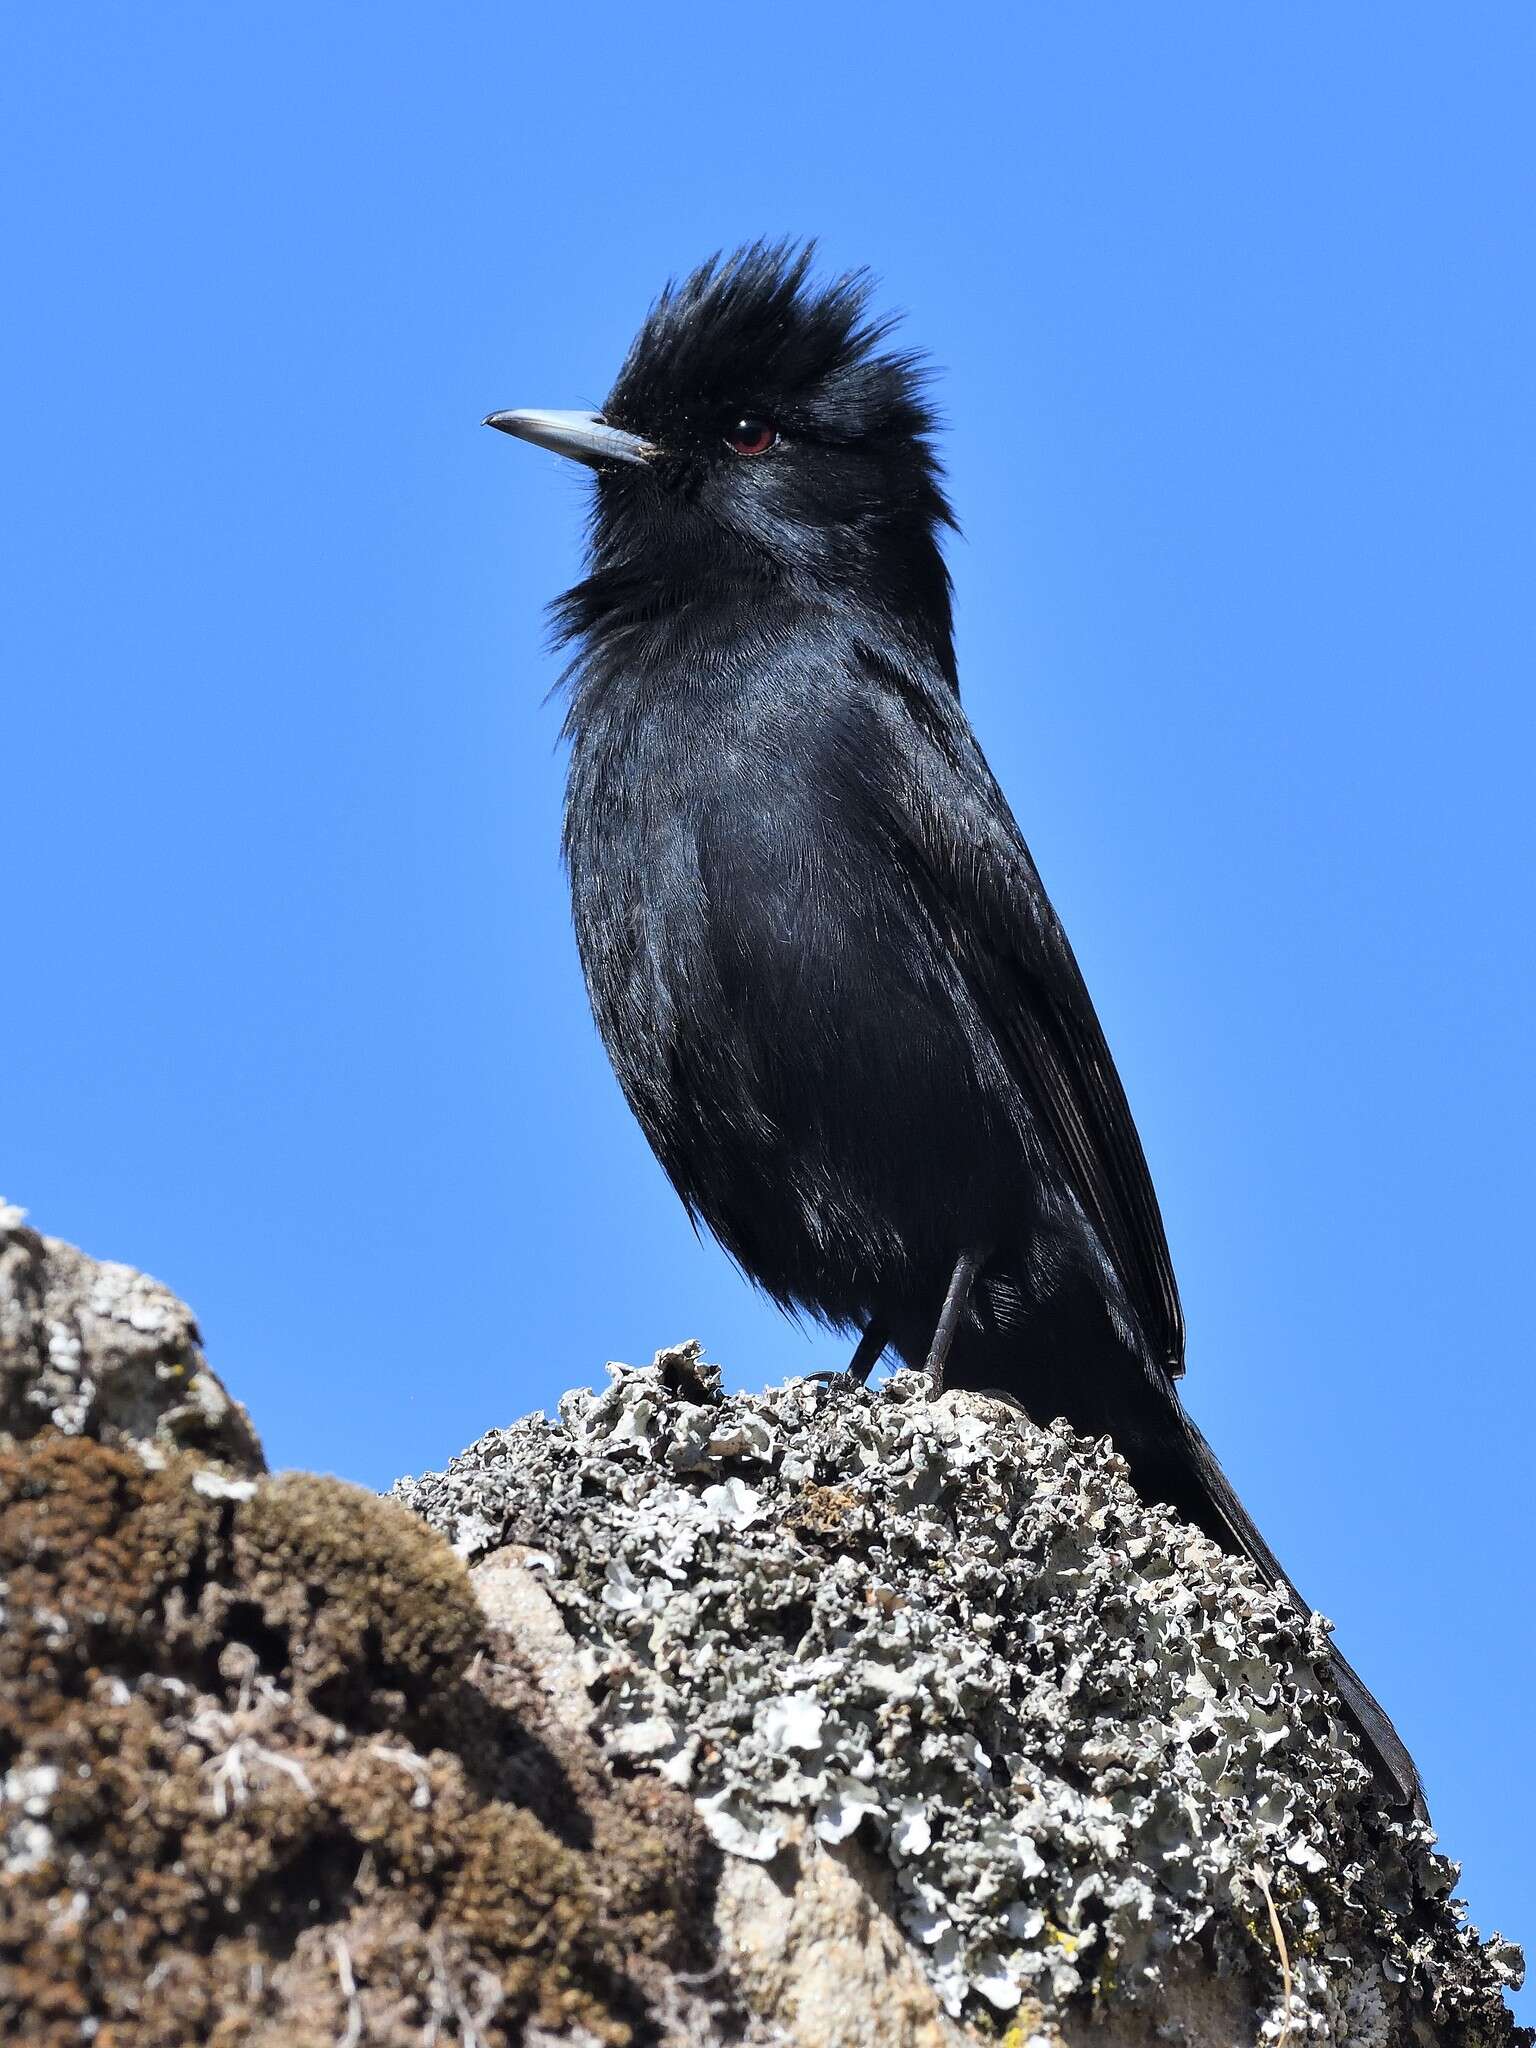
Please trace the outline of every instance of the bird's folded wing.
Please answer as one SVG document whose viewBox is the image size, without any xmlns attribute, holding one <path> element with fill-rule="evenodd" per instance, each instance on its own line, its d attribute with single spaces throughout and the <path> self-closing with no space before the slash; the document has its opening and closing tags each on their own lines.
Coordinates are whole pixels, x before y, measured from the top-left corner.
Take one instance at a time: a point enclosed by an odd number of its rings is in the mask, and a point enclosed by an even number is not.
<svg viewBox="0 0 1536 2048">
<path fill-rule="evenodd" d="M 937 942 L 946 947 L 963 974 L 1129 1299 L 1157 1366 L 1176 1379 L 1184 1370 L 1184 1322 L 1159 1206 L 1126 1097 L 1073 952 L 1014 819 L 962 715 L 924 692 L 920 705 L 909 691 L 891 691 L 889 670 L 883 662 L 885 691 L 859 780 L 885 812 L 885 825 L 926 900 Z"/>
</svg>

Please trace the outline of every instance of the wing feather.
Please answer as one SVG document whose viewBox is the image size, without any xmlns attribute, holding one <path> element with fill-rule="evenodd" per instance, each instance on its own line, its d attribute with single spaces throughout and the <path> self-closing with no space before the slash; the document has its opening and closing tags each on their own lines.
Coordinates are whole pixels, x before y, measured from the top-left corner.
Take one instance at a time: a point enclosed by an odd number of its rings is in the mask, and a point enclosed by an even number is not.
<svg viewBox="0 0 1536 2048">
<path fill-rule="evenodd" d="M 877 727 L 864 737 L 860 778 L 867 801 L 873 793 L 883 813 L 894 856 L 912 876 L 938 940 L 949 949 L 1126 1293 L 1156 1363 L 1174 1379 L 1184 1370 L 1184 1321 L 1159 1205 L 1125 1093 L 1071 946 L 1044 889 L 1030 851 L 958 705 L 867 648 L 864 668 L 876 683 Z"/>
</svg>

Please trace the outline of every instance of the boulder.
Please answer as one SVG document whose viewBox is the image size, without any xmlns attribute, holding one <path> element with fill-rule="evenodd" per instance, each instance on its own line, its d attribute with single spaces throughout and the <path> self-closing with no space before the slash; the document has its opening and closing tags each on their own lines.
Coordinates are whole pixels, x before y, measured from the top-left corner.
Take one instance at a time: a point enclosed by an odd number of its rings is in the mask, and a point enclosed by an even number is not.
<svg viewBox="0 0 1536 2048">
<path fill-rule="evenodd" d="M 1332 2042 L 1348 2048 L 1498 2048 L 1518 2040 L 1501 1993 L 1520 1976 L 1518 1952 L 1469 1928 L 1428 1827 L 1382 1803 L 1330 1691 L 1326 1628 L 1131 1489 L 1113 1451 L 973 1394 L 932 1401 L 907 1373 L 876 1392 L 804 1381 L 734 1397 L 692 1344 L 476 1443 L 442 1473 L 402 1482 L 388 1501 L 329 1477 L 268 1473 L 250 1419 L 207 1367 L 193 1315 L 157 1283 L 38 1235 L 0 1206 L 0 2039 L 127 2048 L 511 2048 L 512 2043 L 835 2048 Z"/>
</svg>

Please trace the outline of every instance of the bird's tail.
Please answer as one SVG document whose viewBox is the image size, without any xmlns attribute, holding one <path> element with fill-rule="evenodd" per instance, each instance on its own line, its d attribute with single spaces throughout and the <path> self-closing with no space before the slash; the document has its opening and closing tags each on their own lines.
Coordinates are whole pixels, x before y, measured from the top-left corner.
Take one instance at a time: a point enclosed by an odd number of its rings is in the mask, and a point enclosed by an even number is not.
<svg viewBox="0 0 1536 2048">
<path fill-rule="evenodd" d="M 1228 1552 L 1249 1556 L 1271 1584 L 1285 1588 L 1303 1612 L 1311 1611 L 1247 1513 L 1198 1427 L 1186 1414 L 1173 1383 L 1110 1327 L 1100 1299 L 1087 1291 L 1076 1300 L 1057 1300 L 1049 1341 L 994 1310 L 1000 1291 L 994 1279 L 985 1301 L 986 1315 L 959 1332 L 947 1377 L 950 1384 L 1005 1392 L 1041 1423 L 1060 1415 L 1082 1434 L 1110 1436 L 1144 1502 L 1166 1503 Z M 1334 1648 L 1331 1661 L 1340 1704 L 1361 1739 L 1378 1785 L 1389 1799 L 1428 1819 L 1417 1769 L 1390 1719 L 1347 1661 Z M 895 1330 L 895 1345 L 911 1363 L 921 1363 L 929 1332 L 915 1327 Z"/>
<path fill-rule="evenodd" d="M 1185 1484 L 1172 1502 L 1225 1548 L 1246 1553 L 1273 1584 L 1285 1587 L 1305 1612 L 1308 1607 L 1242 1505 L 1205 1438 L 1185 1412 L 1176 1394 L 1170 1390 L 1173 1413 L 1181 1434 Z M 1346 1714 L 1361 1738 L 1378 1783 L 1391 1797 L 1427 1821 L 1428 1814 L 1419 1774 L 1392 1721 L 1346 1659 L 1330 1645 L 1334 1682 Z"/>
</svg>

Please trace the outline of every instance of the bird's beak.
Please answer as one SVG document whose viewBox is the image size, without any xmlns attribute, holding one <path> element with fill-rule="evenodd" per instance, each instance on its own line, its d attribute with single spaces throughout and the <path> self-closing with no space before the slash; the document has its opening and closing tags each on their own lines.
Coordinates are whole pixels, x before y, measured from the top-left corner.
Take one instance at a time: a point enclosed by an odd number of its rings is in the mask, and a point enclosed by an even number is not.
<svg viewBox="0 0 1536 2048">
<path fill-rule="evenodd" d="M 638 436 L 608 425 L 598 412 L 520 409 L 493 413 L 482 423 L 598 469 L 612 463 L 640 464 L 657 454 L 655 446 Z"/>
</svg>

